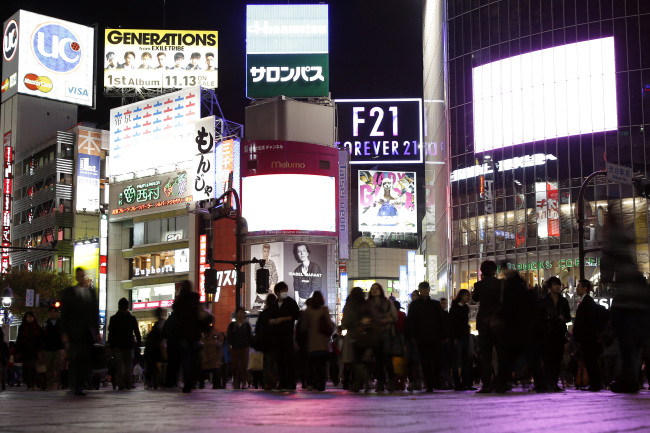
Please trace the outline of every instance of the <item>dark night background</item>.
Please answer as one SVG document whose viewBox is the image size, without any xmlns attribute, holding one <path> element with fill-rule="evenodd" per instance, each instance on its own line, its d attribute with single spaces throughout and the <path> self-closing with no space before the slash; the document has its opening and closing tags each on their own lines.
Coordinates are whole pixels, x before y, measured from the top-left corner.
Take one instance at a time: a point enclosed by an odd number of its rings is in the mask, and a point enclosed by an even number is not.
<svg viewBox="0 0 650 433">
<path fill-rule="evenodd" d="M 333 0 L 328 2 L 298 1 L 286 3 L 293 4 L 329 3 L 330 16 L 330 90 L 332 98 L 375 98 L 422 97 L 422 0 Z M 6 21 L 18 8 L 85 25 L 99 27 L 96 61 L 102 67 L 104 55 L 104 28 L 196 30 L 215 30 L 219 32 L 219 81 L 216 93 L 224 115 L 229 120 L 244 124 L 244 108 L 249 104 L 245 94 L 245 18 L 246 4 L 285 4 L 281 1 L 201 0 L 121 0 L 90 2 L 78 0 L 42 1 L 4 0 L 2 4 L 2 22 Z M 121 98 L 104 98 L 101 72 L 99 68 L 96 110 L 80 107 L 78 121 L 91 121 L 108 130 L 108 109 L 121 105 Z"/>
</svg>

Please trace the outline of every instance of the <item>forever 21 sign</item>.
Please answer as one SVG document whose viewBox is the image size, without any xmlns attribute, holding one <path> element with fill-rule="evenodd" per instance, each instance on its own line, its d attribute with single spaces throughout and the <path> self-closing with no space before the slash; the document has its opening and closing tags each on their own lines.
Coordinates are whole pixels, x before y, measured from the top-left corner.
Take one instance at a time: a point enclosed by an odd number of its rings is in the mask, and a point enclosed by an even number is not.
<svg viewBox="0 0 650 433">
<path fill-rule="evenodd" d="M 344 146 L 350 153 L 350 160 L 351 164 L 372 163 L 423 163 L 423 155 L 421 150 L 422 138 L 422 99 L 411 99 L 352 99 L 336 100 L 338 127 L 338 137 L 337 146 Z"/>
</svg>

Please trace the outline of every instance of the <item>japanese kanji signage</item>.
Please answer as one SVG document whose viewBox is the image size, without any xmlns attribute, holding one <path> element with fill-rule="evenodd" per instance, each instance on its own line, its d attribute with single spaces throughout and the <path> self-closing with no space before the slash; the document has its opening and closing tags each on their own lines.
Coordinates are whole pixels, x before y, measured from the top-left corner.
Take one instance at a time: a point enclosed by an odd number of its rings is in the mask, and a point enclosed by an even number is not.
<svg viewBox="0 0 650 433">
<path fill-rule="evenodd" d="M 111 219 L 115 219 L 127 212 L 132 219 L 134 212 L 142 212 L 151 211 L 163 207 L 169 209 L 185 207 L 186 203 L 192 202 L 192 192 L 188 185 L 188 172 L 175 172 L 164 175 L 151 176 L 133 181 L 112 185 L 110 191 L 110 209 Z"/>
<path fill-rule="evenodd" d="M 559 205 L 558 198 L 558 188 L 556 182 L 535 182 L 536 208 L 536 214 L 538 238 L 559 237 L 560 235 Z"/>
<path fill-rule="evenodd" d="M 11 138 L 13 133 L 10 131 L 4 134 L 3 141 L 4 154 L 3 175 L 3 180 L 2 235 L 2 246 L 7 247 L 11 246 L 11 227 L 12 195 L 13 169 L 14 155 Z M 10 269 L 9 248 L 3 248 L 1 258 L 1 273 L 8 273 Z"/>
<path fill-rule="evenodd" d="M 416 98 L 409 99 L 354 99 L 336 100 L 338 127 L 338 142 L 350 152 L 350 164 L 375 163 L 423 163 L 422 145 L 423 141 L 422 99 Z"/>
<path fill-rule="evenodd" d="M 77 151 L 77 168 L 76 172 L 77 176 L 76 199 L 76 208 L 78 212 L 95 212 L 99 211 L 100 186 L 100 152 L 101 132 L 86 130 L 80 128 L 78 134 Z"/>
<path fill-rule="evenodd" d="M 329 93 L 328 18 L 328 5 L 247 5 L 247 58 L 247 86 L 246 95 L 250 98 L 263 98 L 281 95 L 292 97 L 327 97 Z"/>
<path fill-rule="evenodd" d="M 216 152 L 215 133 L 215 119 L 213 115 L 199 120 L 195 122 L 193 141 L 191 145 L 194 149 L 194 156 L 192 164 L 191 183 L 191 187 L 196 200 L 216 198 L 216 169 L 217 171 L 215 156 Z"/>
</svg>

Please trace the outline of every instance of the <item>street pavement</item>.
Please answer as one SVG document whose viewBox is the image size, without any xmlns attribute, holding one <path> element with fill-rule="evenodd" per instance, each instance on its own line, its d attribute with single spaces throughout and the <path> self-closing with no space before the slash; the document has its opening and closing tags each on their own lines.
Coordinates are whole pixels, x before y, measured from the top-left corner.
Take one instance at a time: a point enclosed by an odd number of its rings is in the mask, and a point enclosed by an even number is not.
<svg viewBox="0 0 650 433">
<path fill-rule="evenodd" d="M 180 390 L 145 390 L 141 387 L 130 391 L 114 391 L 109 387 L 89 392 L 87 397 L 75 397 L 64 391 L 27 391 L 24 387 L 0 392 L 0 433 L 36 432 L 188 432 L 192 433 L 213 432 L 388 432 L 393 433 L 410 432 L 593 432 L 650 431 L 650 391 L 645 390 L 633 395 L 616 394 L 606 391 L 595 393 L 571 390 L 561 393 L 534 394 L 518 389 L 502 395 L 481 395 L 470 392 L 439 391 L 432 394 L 417 392 L 351 394 L 339 388 L 328 388 L 325 392 L 305 391 L 278 393 L 253 390 L 196 390 L 189 394 L 182 394 Z"/>
</svg>

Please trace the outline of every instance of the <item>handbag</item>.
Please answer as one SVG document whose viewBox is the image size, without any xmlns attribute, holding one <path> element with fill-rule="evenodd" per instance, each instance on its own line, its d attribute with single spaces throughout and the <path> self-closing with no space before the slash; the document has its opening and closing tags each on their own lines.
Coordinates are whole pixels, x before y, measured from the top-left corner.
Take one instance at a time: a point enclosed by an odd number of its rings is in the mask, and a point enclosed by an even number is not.
<svg viewBox="0 0 650 433">
<path fill-rule="evenodd" d="M 378 324 L 360 325 L 358 332 L 356 340 L 353 342 L 354 348 L 358 350 L 373 349 L 377 347 L 382 341 L 383 335 L 380 329 Z"/>
<path fill-rule="evenodd" d="M 334 326 L 335 326 L 333 322 L 330 318 L 328 314 L 322 314 L 319 318 L 318 326 L 318 330 L 320 334 L 330 337 L 334 330 Z"/>
<path fill-rule="evenodd" d="M 248 370 L 255 371 L 259 371 L 263 370 L 263 358 L 264 354 L 261 352 L 254 351 L 249 353 L 248 366 Z"/>
<path fill-rule="evenodd" d="M 383 350 L 384 348 L 384 353 L 393 357 L 404 357 L 404 345 L 401 336 L 395 331 L 394 324 L 389 329 L 385 331 L 383 335 L 384 343 Z"/>
<path fill-rule="evenodd" d="M 503 310 L 504 284 L 505 284 L 504 280 L 501 280 L 500 300 L 499 304 L 491 316 L 489 325 L 492 331 L 497 337 L 501 337 L 505 334 L 506 328 L 506 322 L 503 316 Z"/>
</svg>

